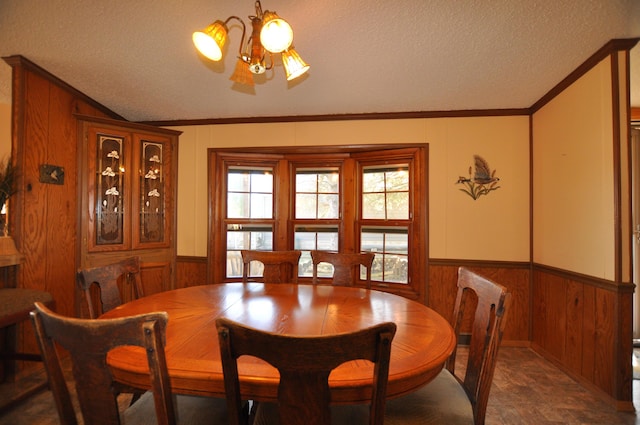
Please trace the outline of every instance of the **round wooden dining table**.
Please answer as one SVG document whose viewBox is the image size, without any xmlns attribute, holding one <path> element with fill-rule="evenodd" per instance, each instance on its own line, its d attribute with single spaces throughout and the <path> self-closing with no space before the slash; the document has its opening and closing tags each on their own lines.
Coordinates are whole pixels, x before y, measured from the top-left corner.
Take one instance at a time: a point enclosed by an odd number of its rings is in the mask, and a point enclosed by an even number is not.
<svg viewBox="0 0 640 425">
<path fill-rule="evenodd" d="M 323 335 L 350 332 L 388 321 L 397 323 L 397 331 L 392 345 L 387 396 L 391 398 L 411 392 L 426 384 L 439 373 L 456 344 L 455 334 L 448 321 L 431 309 L 415 301 L 385 292 L 360 288 L 324 285 L 288 284 L 231 283 L 196 286 L 153 294 L 122 305 L 100 317 L 113 318 L 155 311 L 166 311 L 169 316 L 166 337 L 166 353 L 168 369 L 174 393 L 226 397 L 215 322 L 218 317 L 224 317 L 264 331 L 303 336 Z M 345 363 L 331 373 L 329 380 L 333 403 L 364 403 L 370 401 L 373 367 L 370 362 L 362 360 Z M 279 378 L 277 370 L 267 363 L 253 357 L 240 357 L 238 365 L 243 398 L 261 401 L 276 401 Z M 109 353 L 108 362 L 115 379 L 125 384 L 140 388 L 150 388 L 145 352 L 139 347 L 121 347 Z"/>
</svg>

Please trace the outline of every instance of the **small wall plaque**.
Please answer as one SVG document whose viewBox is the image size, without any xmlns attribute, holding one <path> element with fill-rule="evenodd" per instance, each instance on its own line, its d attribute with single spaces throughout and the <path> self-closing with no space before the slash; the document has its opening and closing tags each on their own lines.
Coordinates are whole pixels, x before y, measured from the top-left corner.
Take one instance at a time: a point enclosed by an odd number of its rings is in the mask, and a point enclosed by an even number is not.
<svg viewBox="0 0 640 425">
<path fill-rule="evenodd" d="M 52 165 L 46 164 L 40 165 L 40 182 L 50 184 L 64 185 L 64 168 L 59 166 Z"/>
</svg>

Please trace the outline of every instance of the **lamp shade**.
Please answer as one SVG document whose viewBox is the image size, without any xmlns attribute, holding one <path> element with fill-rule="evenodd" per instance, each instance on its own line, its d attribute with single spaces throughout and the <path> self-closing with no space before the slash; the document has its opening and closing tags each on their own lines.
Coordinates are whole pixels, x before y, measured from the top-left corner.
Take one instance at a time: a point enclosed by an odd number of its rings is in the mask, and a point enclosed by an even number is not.
<svg viewBox="0 0 640 425">
<path fill-rule="evenodd" d="M 286 75 L 287 80 L 290 81 L 302 75 L 309 70 L 310 66 L 304 62 L 297 52 L 293 49 L 288 49 L 282 53 L 282 61 L 285 69 Z"/>
<path fill-rule="evenodd" d="M 219 61 L 222 57 L 222 50 L 226 42 L 228 30 L 225 24 L 221 21 L 217 20 L 202 31 L 195 31 L 192 36 L 193 42 L 198 51 L 206 57 L 214 61 Z"/>
<path fill-rule="evenodd" d="M 242 59 L 243 58 L 238 58 L 234 72 L 229 79 L 237 83 L 249 86 L 254 86 L 254 80 L 253 75 L 249 68 L 249 64 Z"/>
<path fill-rule="evenodd" d="M 285 20 L 281 18 L 274 12 L 266 11 L 263 16 L 262 21 L 262 28 L 260 34 L 260 40 L 263 47 L 268 51 L 272 53 L 279 53 L 285 51 L 291 46 L 293 39 L 293 31 L 290 25 Z"/>
</svg>

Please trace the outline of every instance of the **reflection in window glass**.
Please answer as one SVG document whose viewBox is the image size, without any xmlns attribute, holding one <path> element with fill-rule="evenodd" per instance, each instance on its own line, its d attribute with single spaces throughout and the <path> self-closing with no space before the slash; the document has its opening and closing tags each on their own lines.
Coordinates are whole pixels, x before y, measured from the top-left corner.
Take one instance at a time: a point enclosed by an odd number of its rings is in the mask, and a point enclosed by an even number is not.
<svg viewBox="0 0 640 425">
<path fill-rule="evenodd" d="M 271 169 L 264 170 L 230 169 L 227 175 L 227 218 L 273 218 L 273 173 Z"/>
<path fill-rule="evenodd" d="M 332 226 L 322 227 L 316 227 L 310 228 L 308 227 L 296 226 L 295 233 L 294 249 L 302 251 L 299 266 L 299 276 L 303 276 L 312 277 L 312 262 L 310 254 L 310 250 L 315 250 L 338 251 L 338 229 Z M 324 277 L 321 272 L 319 269 L 319 276 Z M 327 277 L 333 274 L 331 269 Z"/>
<path fill-rule="evenodd" d="M 409 218 L 409 169 L 407 164 L 403 164 L 393 167 L 387 167 L 383 168 L 373 167 L 364 168 L 362 178 L 363 189 L 362 194 L 362 219 L 369 219 L 392 220 L 396 219 L 404 220 Z"/>
<path fill-rule="evenodd" d="M 243 272 L 243 265 L 240 250 L 246 249 L 255 250 L 264 250 L 269 251 L 273 250 L 273 229 L 269 226 L 253 226 L 229 225 L 227 228 L 227 249 L 226 272 L 226 277 L 241 277 Z M 254 271 L 252 266 L 252 273 Z"/>
<path fill-rule="evenodd" d="M 361 234 L 361 247 L 362 251 L 369 251 L 376 253 L 372 267 L 372 280 L 378 281 L 400 283 L 408 283 L 408 227 L 372 228 L 363 228 Z"/>
<path fill-rule="evenodd" d="M 295 208 L 295 219 L 337 219 L 339 216 L 339 177 L 338 170 L 334 168 L 317 170 L 303 169 L 296 169 Z"/>
</svg>

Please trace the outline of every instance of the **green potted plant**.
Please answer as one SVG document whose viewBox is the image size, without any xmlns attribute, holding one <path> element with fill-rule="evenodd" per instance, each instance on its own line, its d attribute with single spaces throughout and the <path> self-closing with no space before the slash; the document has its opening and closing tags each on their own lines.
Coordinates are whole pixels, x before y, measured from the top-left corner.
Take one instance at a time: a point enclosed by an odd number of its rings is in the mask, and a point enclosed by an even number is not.
<svg viewBox="0 0 640 425">
<path fill-rule="evenodd" d="M 0 216 L 2 231 L 0 238 L 0 256 L 18 256 L 21 254 L 17 251 L 13 238 L 8 235 L 8 229 L 9 227 L 7 209 L 7 202 L 12 195 L 16 193 L 15 170 L 11 162 L 10 158 L 6 158 L 0 161 L 0 208 L 1 212 Z"/>
</svg>

